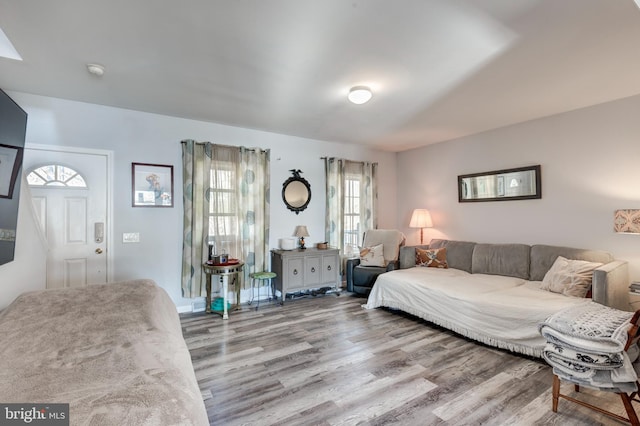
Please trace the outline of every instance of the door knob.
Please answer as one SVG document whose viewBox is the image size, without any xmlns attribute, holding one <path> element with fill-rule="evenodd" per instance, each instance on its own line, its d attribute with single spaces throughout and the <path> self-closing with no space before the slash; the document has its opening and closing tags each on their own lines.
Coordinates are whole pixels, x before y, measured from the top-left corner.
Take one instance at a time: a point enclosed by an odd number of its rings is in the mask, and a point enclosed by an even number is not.
<svg viewBox="0 0 640 426">
<path fill-rule="evenodd" d="M 100 248 L 97 248 L 95 251 L 96 254 L 100 254 L 104 251 Z"/>
</svg>

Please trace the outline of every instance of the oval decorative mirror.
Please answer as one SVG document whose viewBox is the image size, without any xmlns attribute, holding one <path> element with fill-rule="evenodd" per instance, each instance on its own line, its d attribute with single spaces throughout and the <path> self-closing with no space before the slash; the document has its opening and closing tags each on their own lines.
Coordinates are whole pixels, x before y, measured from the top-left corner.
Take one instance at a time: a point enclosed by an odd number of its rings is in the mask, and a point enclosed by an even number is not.
<svg viewBox="0 0 640 426">
<path fill-rule="evenodd" d="M 311 199 L 311 190 L 309 182 L 300 176 L 302 170 L 296 169 L 292 169 L 293 176 L 288 178 L 283 184 L 282 195 L 283 200 L 288 209 L 295 212 L 297 214 L 306 209 Z"/>
</svg>

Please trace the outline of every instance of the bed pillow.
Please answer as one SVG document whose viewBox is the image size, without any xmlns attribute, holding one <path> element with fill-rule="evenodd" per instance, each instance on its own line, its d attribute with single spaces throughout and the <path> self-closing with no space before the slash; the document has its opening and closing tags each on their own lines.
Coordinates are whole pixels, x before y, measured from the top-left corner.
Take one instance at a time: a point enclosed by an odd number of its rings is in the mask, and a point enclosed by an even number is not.
<svg viewBox="0 0 640 426">
<path fill-rule="evenodd" d="M 384 267 L 386 266 L 383 253 L 383 243 L 375 246 L 369 247 L 365 247 L 360 249 L 360 265 L 365 266 L 369 266 Z"/>
<path fill-rule="evenodd" d="M 416 248 L 416 265 L 420 266 L 429 267 L 444 268 L 448 268 L 446 257 L 446 249 L 444 246 L 443 248 L 433 249 L 424 249 Z"/>
<path fill-rule="evenodd" d="M 559 256 L 544 277 L 540 289 L 562 294 L 566 296 L 578 297 L 581 298 L 585 297 L 592 283 L 593 270 L 602 265 L 602 263 L 584 261 L 580 260 L 572 260 Z"/>
</svg>

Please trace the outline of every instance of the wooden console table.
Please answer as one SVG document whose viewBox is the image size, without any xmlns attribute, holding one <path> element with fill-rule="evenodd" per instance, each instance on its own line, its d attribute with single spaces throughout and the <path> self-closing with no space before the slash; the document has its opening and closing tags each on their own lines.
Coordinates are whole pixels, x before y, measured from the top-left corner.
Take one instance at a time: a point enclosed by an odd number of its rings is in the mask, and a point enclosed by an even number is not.
<svg viewBox="0 0 640 426">
<path fill-rule="evenodd" d="M 203 265 L 206 276 L 206 290 L 207 294 L 206 299 L 206 312 L 209 313 L 213 312 L 221 314 L 223 319 L 228 319 L 228 309 L 227 305 L 229 277 L 233 277 L 235 284 L 235 304 L 232 305 L 232 310 L 238 309 L 240 304 L 240 293 L 243 274 L 242 274 L 244 262 L 240 261 L 239 263 L 231 264 L 213 265 L 206 262 Z M 223 303 L 224 307 L 222 312 L 211 310 L 211 295 L 212 275 L 219 276 L 222 283 Z"/>
</svg>

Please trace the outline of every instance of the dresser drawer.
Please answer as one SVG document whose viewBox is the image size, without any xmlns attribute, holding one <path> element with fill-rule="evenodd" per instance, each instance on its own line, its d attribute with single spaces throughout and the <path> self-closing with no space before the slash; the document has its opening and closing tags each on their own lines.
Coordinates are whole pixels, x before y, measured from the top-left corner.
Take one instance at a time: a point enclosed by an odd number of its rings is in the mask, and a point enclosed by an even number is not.
<svg viewBox="0 0 640 426">
<path fill-rule="evenodd" d="M 322 282 L 321 278 L 322 278 L 321 258 L 318 255 L 313 257 L 305 257 L 304 262 L 305 260 L 305 286 L 312 287 Z"/>
<path fill-rule="evenodd" d="M 294 288 L 302 286 L 304 282 L 304 263 L 303 258 L 292 258 L 286 260 L 286 267 L 285 272 L 287 279 L 288 283 L 288 287 Z"/>
</svg>

